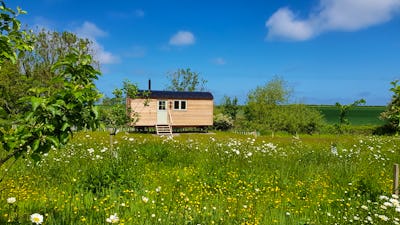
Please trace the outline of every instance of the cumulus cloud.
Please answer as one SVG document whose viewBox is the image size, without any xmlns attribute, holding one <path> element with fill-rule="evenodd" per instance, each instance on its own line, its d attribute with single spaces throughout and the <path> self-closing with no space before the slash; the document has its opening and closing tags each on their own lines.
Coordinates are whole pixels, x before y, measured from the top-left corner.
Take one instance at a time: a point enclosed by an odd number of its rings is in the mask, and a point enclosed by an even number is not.
<svg viewBox="0 0 400 225">
<path fill-rule="evenodd" d="M 195 39 L 194 34 L 188 31 L 179 31 L 171 37 L 168 44 L 178 46 L 191 45 L 195 43 Z"/>
<path fill-rule="evenodd" d="M 355 31 L 386 22 L 390 20 L 400 12 L 400 0 L 320 0 L 319 6 L 314 11 L 310 12 L 307 18 L 299 18 L 293 11 L 288 8 L 282 8 L 276 11 L 266 22 L 266 26 L 268 29 L 267 39 L 282 39 L 298 41 L 307 40 L 325 32 L 334 31 Z"/>
<path fill-rule="evenodd" d="M 99 37 L 103 37 L 107 36 L 107 33 L 99 28 L 93 23 L 86 21 L 82 24 L 82 25 L 75 30 L 76 32 L 79 36 L 91 39 L 95 39 Z"/>
<path fill-rule="evenodd" d="M 81 25 L 81 26 L 75 29 L 75 31 L 79 37 L 83 38 L 87 38 L 91 40 L 93 43 L 93 50 L 95 54 L 94 58 L 99 61 L 100 64 L 112 64 L 117 63 L 120 61 L 118 57 L 112 53 L 108 51 L 106 51 L 102 45 L 96 40 L 99 38 L 104 37 L 108 35 L 107 32 L 104 31 L 98 27 L 93 23 L 86 21 Z"/>
</svg>

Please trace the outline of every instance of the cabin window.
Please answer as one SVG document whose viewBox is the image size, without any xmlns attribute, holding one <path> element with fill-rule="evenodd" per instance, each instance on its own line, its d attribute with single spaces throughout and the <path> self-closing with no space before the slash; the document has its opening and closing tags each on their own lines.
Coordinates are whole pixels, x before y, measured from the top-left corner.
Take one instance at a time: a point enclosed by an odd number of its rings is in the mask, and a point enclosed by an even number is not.
<svg viewBox="0 0 400 225">
<path fill-rule="evenodd" d="M 161 110 L 166 110 L 166 101 L 159 101 L 158 104 L 159 102 L 158 107 L 158 109 Z"/>
<path fill-rule="evenodd" d="M 186 100 L 175 100 L 174 103 L 174 110 L 186 110 L 187 107 Z"/>
</svg>

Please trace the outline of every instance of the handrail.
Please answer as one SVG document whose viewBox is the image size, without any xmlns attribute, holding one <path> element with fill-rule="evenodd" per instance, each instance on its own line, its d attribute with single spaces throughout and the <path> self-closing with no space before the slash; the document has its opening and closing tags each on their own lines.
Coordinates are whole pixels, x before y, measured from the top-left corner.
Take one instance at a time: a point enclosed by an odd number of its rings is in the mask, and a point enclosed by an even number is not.
<svg viewBox="0 0 400 225">
<path fill-rule="evenodd" d="M 168 111 L 169 119 L 169 125 L 172 125 L 173 123 L 172 116 L 170 112 L 170 110 L 166 110 Z"/>
</svg>

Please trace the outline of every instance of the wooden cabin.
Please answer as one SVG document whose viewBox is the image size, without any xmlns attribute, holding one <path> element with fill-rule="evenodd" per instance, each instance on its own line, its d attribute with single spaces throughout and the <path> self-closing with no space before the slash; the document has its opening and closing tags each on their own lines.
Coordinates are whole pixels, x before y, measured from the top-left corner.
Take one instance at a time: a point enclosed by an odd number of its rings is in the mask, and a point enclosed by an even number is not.
<svg viewBox="0 0 400 225">
<path fill-rule="evenodd" d="M 167 133 L 172 134 L 172 128 L 191 127 L 206 128 L 213 125 L 213 95 L 209 92 L 191 92 L 169 91 L 160 91 L 150 90 L 148 96 L 133 99 L 127 98 L 127 106 L 131 108 L 133 114 L 138 115 L 138 121 L 132 125 L 136 128 L 141 129 L 152 127 L 155 127 L 158 134 Z M 139 95 L 142 96 L 146 96 L 143 94 Z M 142 91 L 140 93 L 146 93 Z"/>
</svg>

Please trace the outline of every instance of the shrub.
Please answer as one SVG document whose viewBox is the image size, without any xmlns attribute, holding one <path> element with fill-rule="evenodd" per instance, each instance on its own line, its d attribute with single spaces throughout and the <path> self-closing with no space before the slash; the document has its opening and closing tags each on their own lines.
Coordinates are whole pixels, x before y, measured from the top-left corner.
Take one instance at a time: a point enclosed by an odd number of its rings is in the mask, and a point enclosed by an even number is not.
<svg viewBox="0 0 400 225">
<path fill-rule="evenodd" d="M 221 113 L 220 113 L 214 116 L 214 129 L 224 131 L 231 129 L 233 126 L 233 119 L 228 116 Z"/>
</svg>

